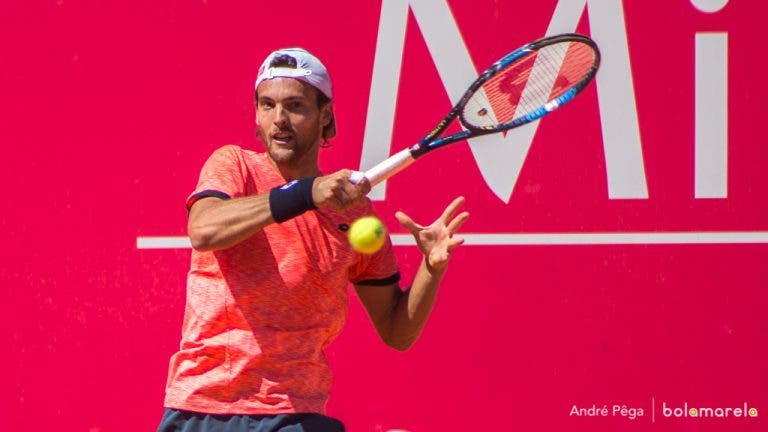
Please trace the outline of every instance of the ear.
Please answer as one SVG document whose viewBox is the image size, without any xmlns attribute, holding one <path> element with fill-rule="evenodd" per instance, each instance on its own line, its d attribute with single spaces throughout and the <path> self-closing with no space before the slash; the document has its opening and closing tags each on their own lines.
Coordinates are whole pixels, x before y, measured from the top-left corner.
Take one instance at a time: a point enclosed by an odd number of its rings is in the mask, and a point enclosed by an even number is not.
<svg viewBox="0 0 768 432">
<path fill-rule="evenodd" d="M 330 101 L 321 107 L 320 118 L 322 126 L 325 127 L 329 125 L 333 116 L 333 101 Z"/>
</svg>

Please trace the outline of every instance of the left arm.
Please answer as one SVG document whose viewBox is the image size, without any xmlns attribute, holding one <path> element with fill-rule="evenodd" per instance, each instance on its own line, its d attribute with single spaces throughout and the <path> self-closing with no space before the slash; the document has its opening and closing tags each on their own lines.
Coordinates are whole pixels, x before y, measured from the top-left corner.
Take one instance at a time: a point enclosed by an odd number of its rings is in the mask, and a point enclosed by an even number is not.
<svg viewBox="0 0 768 432">
<path fill-rule="evenodd" d="M 396 216 L 401 225 L 413 234 L 417 244 L 423 255 L 422 260 L 410 288 L 402 292 L 397 284 L 381 286 L 355 285 L 357 293 L 368 313 L 377 331 L 384 342 L 391 347 L 403 351 L 411 347 L 421 333 L 433 308 L 438 289 L 450 259 L 451 251 L 463 243 L 463 239 L 453 236 L 470 215 L 466 212 L 453 216 L 465 199 L 461 197 L 454 200 L 434 223 L 428 226 L 419 225 L 401 211 Z"/>
</svg>

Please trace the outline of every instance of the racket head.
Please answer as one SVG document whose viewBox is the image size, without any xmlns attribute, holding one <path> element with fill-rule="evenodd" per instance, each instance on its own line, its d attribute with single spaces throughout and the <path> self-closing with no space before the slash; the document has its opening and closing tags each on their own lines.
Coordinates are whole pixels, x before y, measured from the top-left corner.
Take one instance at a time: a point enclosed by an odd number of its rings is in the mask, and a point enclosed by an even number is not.
<svg viewBox="0 0 768 432">
<path fill-rule="evenodd" d="M 540 39 L 524 46 L 504 56 L 483 73 L 468 89 L 454 109 L 462 125 L 474 135 L 496 132 L 513 128 L 536 120 L 570 101 L 592 81 L 600 65 L 600 52 L 595 42 L 586 36 L 575 34 L 563 34 Z"/>
<path fill-rule="evenodd" d="M 570 101 L 592 81 L 600 65 L 600 53 L 595 42 L 585 36 L 571 33 L 542 38 L 526 45 L 504 56 L 479 76 L 445 118 L 418 143 L 394 155 L 363 173 L 355 173 L 351 181 L 358 182 L 365 176 L 374 185 L 390 177 L 423 155 L 438 148 L 476 136 L 507 130 L 534 121 Z M 438 137 L 458 115 L 464 129 L 460 132 L 447 136 Z"/>
</svg>

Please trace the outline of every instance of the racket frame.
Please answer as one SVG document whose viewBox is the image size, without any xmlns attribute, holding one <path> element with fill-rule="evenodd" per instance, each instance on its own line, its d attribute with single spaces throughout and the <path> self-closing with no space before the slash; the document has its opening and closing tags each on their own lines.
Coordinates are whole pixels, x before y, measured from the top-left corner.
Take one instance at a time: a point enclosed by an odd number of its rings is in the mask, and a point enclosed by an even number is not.
<svg viewBox="0 0 768 432">
<path fill-rule="evenodd" d="M 446 116 L 423 138 L 417 143 L 399 152 L 365 172 L 354 172 L 350 180 L 357 183 L 365 177 L 374 185 L 393 175 L 411 164 L 414 160 L 431 151 L 449 144 L 469 138 L 495 133 L 521 126 L 536 120 L 570 101 L 592 81 L 600 65 L 600 52 L 595 42 L 584 35 L 573 33 L 566 33 L 542 38 L 521 47 L 504 56 L 489 67 L 473 82 Z M 490 126 L 478 127 L 467 122 L 460 114 L 466 104 L 483 85 L 498 73 L 520 58 L 547 46 L 565 42 L 575 42 L 587 44 L 593 49 L 595 55 L 593 64 L 583 78 L 566 92 L 526 115 L 507 122 Z M 464 129 L 460 132 L 444 137 L 438 137 L 457 116 Z"/>
</svg>

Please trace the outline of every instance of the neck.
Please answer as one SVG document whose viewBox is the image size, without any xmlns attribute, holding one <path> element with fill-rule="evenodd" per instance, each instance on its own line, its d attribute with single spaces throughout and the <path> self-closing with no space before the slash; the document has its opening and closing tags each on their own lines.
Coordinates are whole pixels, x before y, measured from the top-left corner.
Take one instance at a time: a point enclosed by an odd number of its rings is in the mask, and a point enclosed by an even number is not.
<svg viewBox="0 0 768 432">
<path fill-rule="evenodd" d="M 275 167 L 284 179 L 287 181 L 304 178 L 312 176 L 320 176 L 320 171 L 316 163 L 312 166 L 298 167 L 287 164 L 279 164 L 270 159 Z"/>
<path fill-rule="evenodd" d="M 303 155 L 297 160 L 292 160 L 280 162 L 270 158 L 271 163 L 286 181 L 290 181 L 313 176 L 319 176 L 321 173 L 318 163 L 319 151 L 319 145 L 315 145 L 310 151 Z"/>
</svg>

